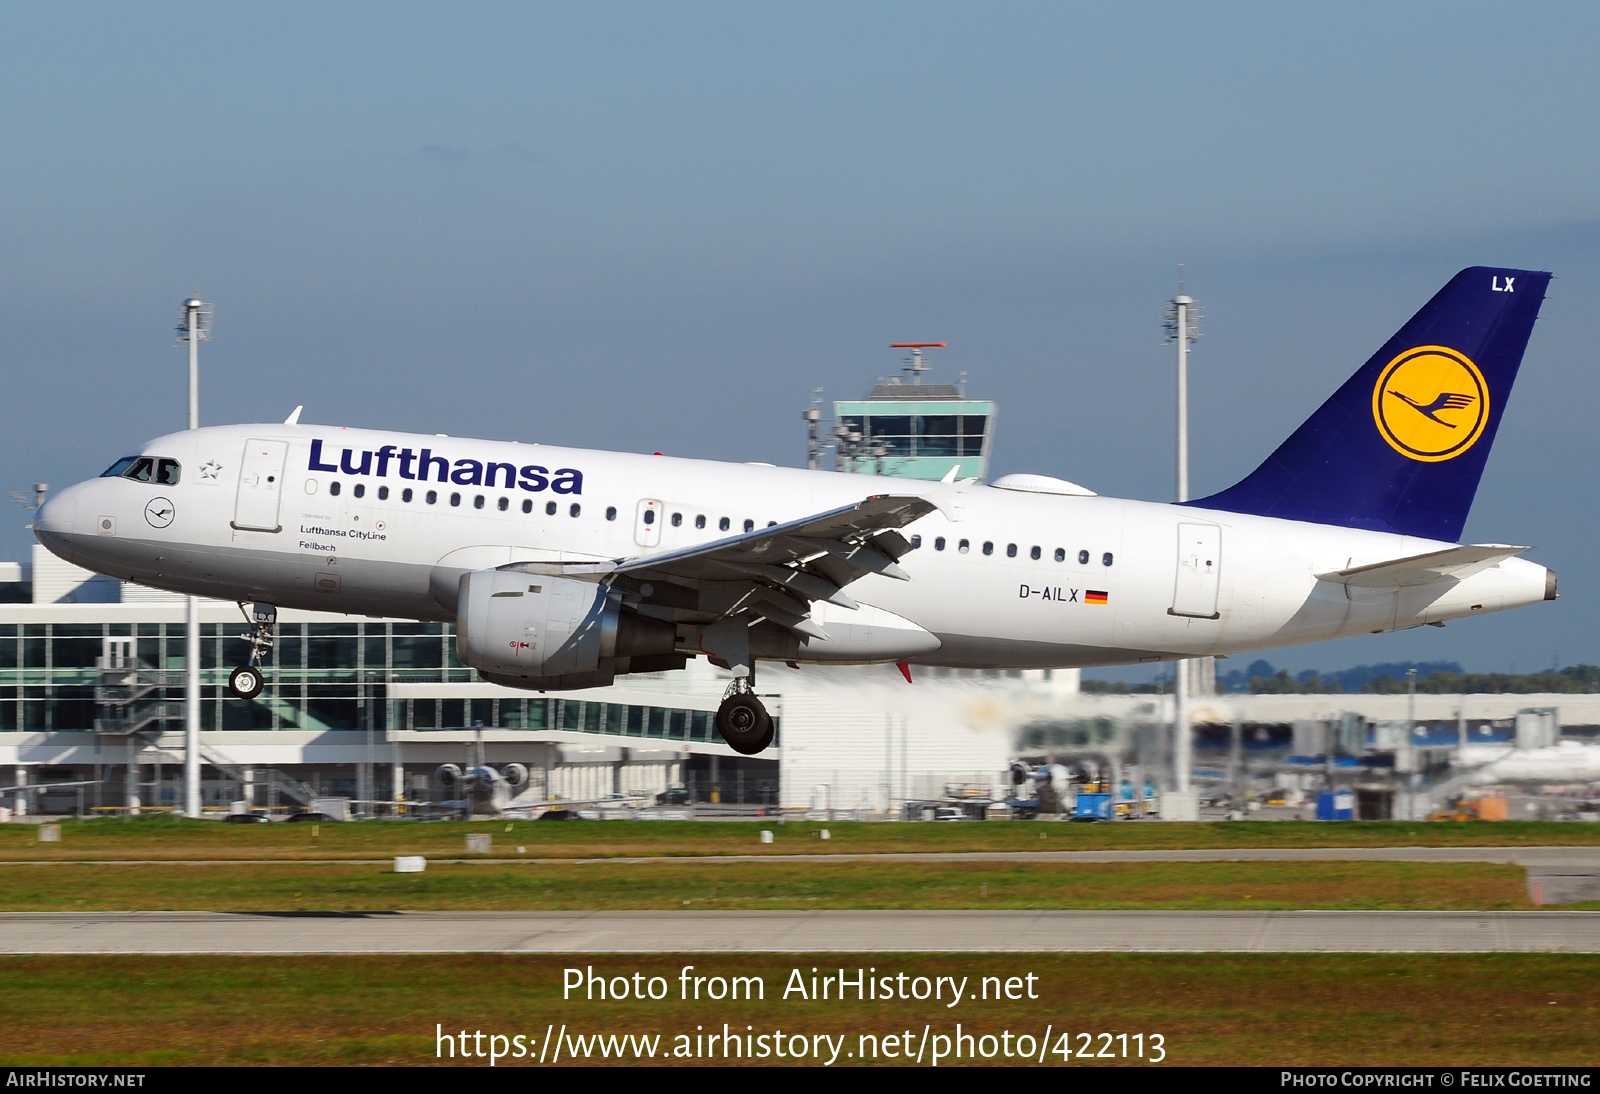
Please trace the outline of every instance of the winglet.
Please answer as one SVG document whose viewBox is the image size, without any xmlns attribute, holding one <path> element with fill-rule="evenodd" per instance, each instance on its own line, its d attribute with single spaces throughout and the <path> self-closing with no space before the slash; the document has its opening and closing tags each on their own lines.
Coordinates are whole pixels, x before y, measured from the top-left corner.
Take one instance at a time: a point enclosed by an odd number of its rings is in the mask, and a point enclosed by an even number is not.
<svg viewBox="0 0 1600 1094">
<path fill-rule="evenodd" d="M 960 470 L 961 466 L 959 463 L 952 466 L 950 470 L 941 478 L 940 482 L 948 484 L 954 482 Z"/>
<path fill-rule="evenodd" d="M 284 424 L 293 425 L 297 425 L 301 414 L 304 408 L 303 405 L 297 405 L 291 413 L 285 420 Z"/>
</svg>

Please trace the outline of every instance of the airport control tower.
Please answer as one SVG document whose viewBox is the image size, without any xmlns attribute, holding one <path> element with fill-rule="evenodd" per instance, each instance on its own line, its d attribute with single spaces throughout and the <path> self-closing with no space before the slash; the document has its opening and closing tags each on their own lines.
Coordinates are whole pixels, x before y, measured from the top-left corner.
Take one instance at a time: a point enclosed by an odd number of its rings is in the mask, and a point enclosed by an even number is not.
<svg viewBox="0 0 1600 1094">
<path fill-rule="evenodd" d="M 956 478 L 986 479 L 996 412 L 995 402 L 965 398 L 962 384 L 923 384 L 920 376 L 930 368 L 923 360 L 923 349 L 942 347 L 944 343 L 902 343 L 891 347 L 911 350 L 903 369 L 911 374 L 909 384 L 895 377 L 880 381 L 865 400 L 834 402 L 835 469 L 855 473 L 939 480 L 955 469 Z M 812 460 L 815 467 L 817 413 L 811 409 L 806 418 L 812 425 Z"/>
</svg>

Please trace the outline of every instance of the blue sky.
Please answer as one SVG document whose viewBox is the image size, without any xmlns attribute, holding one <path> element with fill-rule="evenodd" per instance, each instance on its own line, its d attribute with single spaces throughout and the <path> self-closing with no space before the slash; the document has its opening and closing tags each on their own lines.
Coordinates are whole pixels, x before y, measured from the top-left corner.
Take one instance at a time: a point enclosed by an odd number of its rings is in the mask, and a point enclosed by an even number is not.
<svg viewBox="0 0 1600 1094">
<path fill-rule="evenodd" d="M 1455 626 L 1270 654 L 1293 669 L 1415 657 L 1487 670 L 1600 660 L 1592 606 L 1597 387 L 1584 301 L 1600 297 L 1600 144 L 1594 137 L 1600 9 L 1585 5 L 1427 4 L 841 4 L 8 5 L 0 17 L 0 362 L 10 393 L 0 437 L 6 490 L 86 478 L 136 441 L 183 424 L 183 353 L 170 347 L 177 302 L 193 289 L 218 304 L 216 338 L 204 349 L 204 421 L 275 420 L 302 402 L 309 420 L 794 464 L 803 457 L 799 414 L 813 385 L 847 398 L 898 365 L 889 341 L 948 341 L 936 367 L 1002 403 L 994 470 L 1055 473 L 1108 493 L 1162 500 L 1172 494 L 1170 358 L 1157 324 L 1181 261 L 1208 317 L 1194 363 L 1194 491 L 1211 492 L 1248 472 L 1458 268 L 1478 263 L 1552 269 L 1556 276 L 1467 529 L 1468 539 L 1526 543 L 1562 574 L 1563 601 Z M 0 557 L 22 557 L 30 543 L 22 509 L 0 525 Z"/>
</svg>

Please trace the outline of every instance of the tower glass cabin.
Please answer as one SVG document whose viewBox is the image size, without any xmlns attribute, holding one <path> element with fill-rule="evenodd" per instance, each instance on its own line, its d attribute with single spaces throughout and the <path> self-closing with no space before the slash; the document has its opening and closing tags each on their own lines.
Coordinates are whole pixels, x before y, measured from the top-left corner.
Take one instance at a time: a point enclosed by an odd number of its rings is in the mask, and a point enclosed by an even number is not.
<svg viewBox="0 0 1600 1094">
<path fill-rule="evenodd" d="M 836 465 L 839 471 L 940 481 L 955 467 L 957 478 L 986 480 L 997 405 L 993 401 L 967 399 L 955 384 L 903 384 L 893 379 L 877 385 L 865 400 L 834 402 Z"/>
</svg>

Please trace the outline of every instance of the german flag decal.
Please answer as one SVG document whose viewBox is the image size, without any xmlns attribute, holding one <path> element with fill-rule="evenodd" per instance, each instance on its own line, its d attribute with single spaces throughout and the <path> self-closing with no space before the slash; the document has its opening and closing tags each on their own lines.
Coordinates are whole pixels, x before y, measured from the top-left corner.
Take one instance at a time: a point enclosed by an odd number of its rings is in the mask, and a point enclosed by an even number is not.
<svg viewBox="0 0 1600 1094">
<path fill-rule="evenodd" d="M 1089 590 L 1085 590 L 1084 596 L 1086 604 L 1093 605 L 1104 605 L 1108 603 L 1108 593 L 1105 591 Z"/>
</svg>

